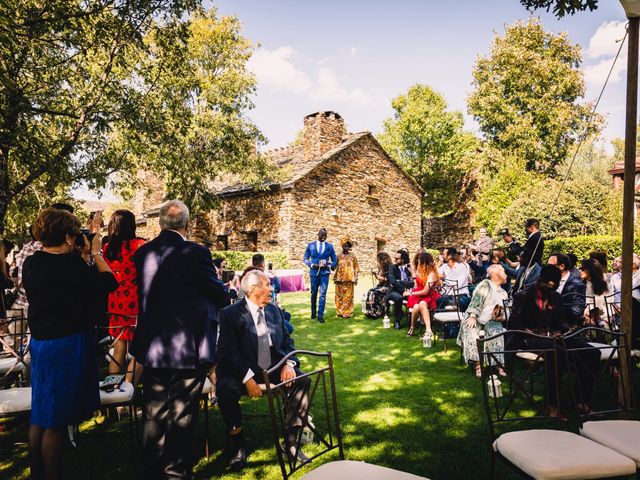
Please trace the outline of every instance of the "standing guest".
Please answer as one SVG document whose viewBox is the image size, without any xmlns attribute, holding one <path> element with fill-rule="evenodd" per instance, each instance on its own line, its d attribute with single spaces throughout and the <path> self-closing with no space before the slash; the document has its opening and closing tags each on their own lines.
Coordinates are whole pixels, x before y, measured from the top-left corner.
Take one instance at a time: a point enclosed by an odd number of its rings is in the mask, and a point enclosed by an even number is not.
<svg viewBox="0 0 640 480">
<path fill-rule="evenodd" d="M 225 258 L 221 257 L 216 257 L 213 261 L 214 266 L 217 278 L 224 282 L 225 277 L 225 273 L 227 270 L 227 262 Z M 240 288 L 239 283 L 239 277 L 234 274 L 225 284 L 229 291 L 229 295 L 231 299 L 237 298 L 238 292 Z"/>
<path fill-rule="evenodd" d="M 326 300 L 326 294 L 329 281 L 330 271 L 335 268 L 337 261 L 336 253 L 332 244 L 326 242 L 327 232 L 326 228 L 321 228 L 318 233 L 318 240 L 308 244 L 304 256 L 303 261 L 310 269 L 311 297 L 311 318 L 315 319 L 317 314 L 318 323 L 324 323 L 324 312 Z M 319 291 L 319 303 L 317 300 Z"/>
<path fill-rule="evenodd" d="M 144 366 L 143 381 L 143 429 L 142 478 L 192 478 L 193 442 L 199 407 L 199 401 L 207 372 L 216 362 L 217 312 L 228 303 L 226 288 L 216 276 L 210 252 L 207 248 L 186 240 L 190 212 L 182 201 L 172 200 L 162 204 L 159 212 L 160 234 L 154 239 L 139 248 L 134 255 L 139 299 L 138 323 L 131 350 L 136 360 Z"/>
<path fill-rule="evenodd" d="M 487 272 L 488 278 L 479 283 L 474 290 L 472 299 L 467 309 L 466 318 L 461 324 L 457 342 L 463 349 L 465 363 L 474 362 L 475 366 L 475 373 L 477 377 L 481 377 L 481 371 L 478 351 L 476 342 L 479 337 L 480 330 L 484 330 L 487 338 L 499 333 L 504 329 L 503 324 L 505 320 L 503 302 L 508 298 L 507 293 L 501 286 L 506 282 L 507 277 L 503 267 L 499 264 L 489 265 Z M 499 352 L 504 351 L 503 336 L 497 340 L 493 340 L 485 345 L 487 351 Z M 503 354 L 496 354 L 499 363 L 504 364 Z"/>
<path fill-rule="evenodd" d="M 242 470 L 246 462 L 246 455 L 242 422 L 242 414 L 239 401 L 242 394 L 246 393 L 252 398 L 263 396 L 260 384 L 264 383 L 263 372 L 274 366 L 295 349 L 293 341 L 289 335 L 281 310 L 271 303 L 271 286 L 268 278 L 264 272 L 258 270 L 247 273 L 240 282 L 246 294 L 244 299 L 220 311 L 219 363 L 217 369 L 217 392 L 220 410 L 229 435 L 231 450 L 229 466 L 232 471 Z M 304 464 L 309 461 L 299 447 L 297 439 L 308 409 L 308 392 L 311 381 L 307 376 L 291 382 L 286 388 L 287 393 L 285 418 L 284 449 L 290 459 Z M 272 372 L 269 379 L 274 384 L 289 381 L 303 373 L 298 369 L 299 361 L 292 356 L 278 371 Z"/>
<path fill-rule="evenodd" d="M 584 315 L 585 325 L 593 325 L 599 327 L 603 327 L 607 326 L 610 319 L 608 310 L 606 306 L 605 297 L 610 294 L 604 272 L 600 263 L 592 258 L 581 261 L 580 276 L 585 284 L 586 307 L 584 310 Z"/>
<path fill-rule="evenodd" d="M 380 251 L 376 256 L 377 265 L 377 269 L 371 271 L 378 282 L 376 289 L 377 288 L 389 287 L 389 273 L 393 262 L 390 255 L 386 252 Z"/>
<path fill-rule="evenodd" d="M 96 295 L 114 291 L 118 285 L 108 265 L 101 256 L 99 235 L 94 235 L 91 243 L 81 232 L 81 222 L 72 214 L 66 211 L 49 208 L 41 212 L 33 227 L 33 232 L 43 247 L 25 260 L 22 269 L 24 287 L 29 300 L 28 323 L 32 337 L 30 342 L 32 399 L 31 404 L 31 423 L 29 434 L 31 478 L 62 479 L 62 457 L 68 425 L 77 425 L 99 408 L 98 373 L 95 352 L 95 319 L 92 315 Z M 82 256 L 76 254 L 75 246 L 78 239 L 83 242 Z M 97 217 L 91 226 L 94 234 L 100 229 Z M 88 266 L 89 256 L 94 260 L 94 266 Z"/>
<path fill-rule="evenodd" d="M 548 265 L 554 265 L 560 270 L 561 276 L 557 292 L 562 295 L 562 303 L 565 315 L 570 327 L 577 327 L 582 325 L 584 320 L 585 302 L 585 285 L 581 278 L 571 273 L 571 262 L 567 255 L 555 253 L 549 256 Z"/>
<path fill-rule="evenodd" d="M 403 315 L 403 304 L 404 292 L 409 290 L 414 287 L 414 282 L 412 278 L 408 251 L 404 250 L 398 250 L 394 257 L 395 263 L 389 268 L 389 282 L 391 289 L 388 295 L 388 301 L 394 301 L 394 328 L 398 331 L 401 327 L 401 322 Z"/>
<path fill-rule="evenodd" d="M 454 295 L 458 295 L 458 305 L 461 311 L 465 311 L 471 299 L 469 295 L 468 282 L 469 272 L 465 264 L 459 262 L 459 254 L 456 248 L 450 246 L 447 250 L 445 258 L 446 262 L 439 272 L 439 277 L 443 282 L 443 294 L 438 301 L 438 308 L 443 308 L 448 305 L 453 305 L 454 301 Z M 456 291 L 453 290 L 457 287 Z"/>
<path fill-rule="evenodd" d="M 483 279 L 486 275 L 486 270 L 489 264 L 489 257 L 494 246 L 494 241 L 487 233 L 487 229 L 482 226 L 479 230 L 479 236 L 475 243 L 470 245 L 469 246 L 476 257 L 476 262 L 480 270 L 480 275 Z"/>
<path fill-rule="evenodd" d="M 341 243 L 342 249 L 342 253 L 337 256 L 337 267 L 334 275 L 335 291 L 335 299 L 337 316 L 345 318 L 352 318 L 354 307 L 354 286 L 358 283 L 359 269 L 357 258 L 351 253 L 352 247 L 352 242 L 348 239 L 344 239 Z"/>
<path fill-rule="evenodd" d="M 109 294 L 108 301 L 109 323 L 109 333 L 115 340 L 113 358 L 109 365 L 109 374 L 119 374 L 126 369 L 128 377 L 127 381 L 132 382 L 131 373 L 133 369 L 125 368 L 126 356 L 133 335 L 138 313 L 138 294 L 136 282 L 137 274 L 133 258 L 135 253 L 146 241 L 136 237 L 136 224 L 135 215 L 127 210 L 116 210 L 109 219 L 108 230 L 109 241 L 104 245 L 103 252 L 105 260 L 113 272 L 119 285 L 117 290 Z M 135 379 L 140 379 L 141 369 L 135 372 Z"/>
<path fill-rule="evenodd" d="M 419 255 L 417 270 L 417 275 L 415 279 L 415 286 L 407 300 L 407 308 L 412 309 L 411 316 L 411 324 L 406 336 L 414 336 L 416 319 L 420 316 L 425 324 L 425 336 L 432 337 L 433 333 L 431 327 L 429 310 L 435 310 L 437 305 L 437 301 L 439 294 L 434 287 L 439 284 L 439 280 L 437 270 L 432 255 L 426 252 Z"/>
<path fill-rule="evenodd" d="M 523 251 L 531 263 L 535 263 L 542 266 L 542 259 L 544 248 L 544 242 L 539 227 L 539 221 L 534 218 L 530 218 L 525 223 L 525 231 L 528 236 L 527 240 L 523 248 Z"/>
<path fill-rule="evenodd" d="M 506 255 L 508 260 L 513 263 L 517 263 L 519 255 L 522 249 L 521 245 L 517 241 L 507 228 L 503 228 L 499 233 L 505 243 L 505 249 Z"/>
</svg>

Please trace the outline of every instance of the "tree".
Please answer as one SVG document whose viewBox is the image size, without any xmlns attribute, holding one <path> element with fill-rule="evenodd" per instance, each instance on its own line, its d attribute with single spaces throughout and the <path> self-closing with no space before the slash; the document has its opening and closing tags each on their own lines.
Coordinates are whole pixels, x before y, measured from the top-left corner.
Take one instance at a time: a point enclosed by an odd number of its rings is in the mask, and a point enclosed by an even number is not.
<svg viewBox="0 0 640 480">
<path fill-rule="evenodd" d="M 595 133 L 599 129 L 600 117 L 595 117 L 595 122 L 588 124 L 590 105 L 577 103 L 586 90 L 579 67 L 581 59 L 580 47 L 569 42 L 565 33 L 557 35 L 545 32 L 539 19 L 531 19 L 527 22 L 518 22 L 506 28 L 504 36 L 496 36 L 489 56 L 480 58 L 473 69 L 473 84 L 475 88 L 468 100 L 469 113 L 478 121 L 481 131 L 490 145 L 523 160 L 527 170 L 554 176 L 557 168 L 566 158 L 568 153 L 578 138 Z"/>
<path fill-rule="evenodd" d="M 418 84 L 411 87 L 406 93 L 395 98 L 391 101 L 395 116 L 384 121 L 383 132 L 377 137 L 385 149 L 401 166 L 404 170 L 418 182 L 425 191 L 424 207 L 427 214 L 442 215 L 454 211 L 464 196 L 464 182 L 466 175 L 474 169 L 473 157 L 477 147 L 477 140 L 473 134 L 463 131 L 463 117 L 461 111 L 447 111 L 447 104 L 443 96 L 428 86 Z"/>
<path fill-rule="evenodd" d="M 528 10 L 532 12 L 536 9 L 544 8 L 548 12 L 553 5 L 553 12 L 559 19 L 568 14 L 572 15 L 580 11 L 588 10 L 593 11 L 597 9 L 598 0 L 520 0 L 520 3 L 525 6 Z"/>
<path fill-rule="evenodd" d="M 251 106 L 249 96 L 253 91 L 254 78 L 243 69 L 252 47 L 240 36 L 237 20 L 215 18 L 215 12 L 205 13 L 197 0 L 90 0 L 83 2 L 72 0 L 9 0 L 0 4 L 0 235 L 4 230 L 8 207 L 18 211 L 24 202 L 33 204 L 34 194 L 49 196 L 81 181 L 94 188 L 111 184 L 128 185 L 140 166 L 157 170 L 168 178 L 170 192 L 181 192 L 190 201 L 201 204 L 203 187 L 219 169 L 210 167 L 214 162 L 223 170 L 247 166 L 246 159 L 253 143 L 261 138 L 257 128 L 243 118 L 242 113 Z"/>
</svg>

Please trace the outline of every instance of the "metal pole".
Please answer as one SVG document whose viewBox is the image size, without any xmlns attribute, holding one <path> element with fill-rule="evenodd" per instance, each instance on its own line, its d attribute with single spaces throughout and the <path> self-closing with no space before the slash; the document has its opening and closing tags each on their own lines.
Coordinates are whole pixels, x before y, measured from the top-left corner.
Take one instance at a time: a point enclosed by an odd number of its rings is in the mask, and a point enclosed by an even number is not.
<svg viewBox="0 0 640 480">
<path fill-rule="evenodd" d="M 626 111 L 625 146 L 623 216 L 622 247 L 622 270 L 621 301 L 622 328 L 627 340 L 626 345 L 630 345 L 632 322 L 632 259 L 634 244 L 635 179 L 636 151 L 637 125 L 638 63 L 639 17 L 629 18 L 628 33 L 628 54 Z M 626 353 L 626 349 L 620 349 L 622 382 L 620 393 L 624 398 L 620 398 L 626 405 L 630 407 L 630 383 L 629 360 Z"/>
</svg>

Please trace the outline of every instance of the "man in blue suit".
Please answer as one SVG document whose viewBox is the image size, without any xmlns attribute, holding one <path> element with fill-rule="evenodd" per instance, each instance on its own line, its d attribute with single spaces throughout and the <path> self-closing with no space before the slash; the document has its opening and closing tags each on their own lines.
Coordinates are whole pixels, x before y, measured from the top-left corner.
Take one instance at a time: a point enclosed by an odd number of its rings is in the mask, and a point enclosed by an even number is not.
<svg viewBox="0 0 640 480">
<path fill-rule="evenodd" d="M 185 240 L 190 212 L 183 202 L 172 200 L 161 206 L 159 220 L 162 231 L 157 237 L 137 250 L 133 258 L 136 266 L 139 301 L 139 315 L 131 352 L 138 362 L 144 365 L 143 382 L 143 403 L 144 415 L 142 465 L 141 478 L 192 478 L 193 452 L 192 443 L 197 422 L 199 401 L 207 372 L 216 361 L 217 312 L 228 303 L 226 288 L 216 275 L 210 251 L 204 247 Z"/>
<path fill-rule="evenodd" d="M 330 243 L 326 242 L 327 232 L 326 228 L 321 228 L 318 233 L 318 240 L 308 244 L 305 252 L 303 261 L 310 269 L 311 297 L 311 318 L 315 319 L 317 314 L 318 323 L 325 323 L 323 318 L 330 273 L 337 265 L 337 257 L 333 245 Z M 317 305 L 318 290 L 320 294 L 319 304 Z"/>
</svg>

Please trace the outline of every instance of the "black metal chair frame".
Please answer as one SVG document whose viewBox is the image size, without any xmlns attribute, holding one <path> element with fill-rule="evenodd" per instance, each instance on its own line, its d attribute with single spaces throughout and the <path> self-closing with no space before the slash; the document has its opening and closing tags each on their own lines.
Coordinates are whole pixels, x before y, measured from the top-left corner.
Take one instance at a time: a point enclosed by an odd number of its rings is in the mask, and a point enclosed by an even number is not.
<svg viewBox="0 0 640 480">
<path fill-rule="evenodd" d="M 15 364 L 0 376 L 0 389 L 12 385 L 21 386 L 25 386 L 29 383 L 28 374 L 28 368 L 25 358 L 29 352 L 30 333 L 28 333 L 27 322 L 22 313 L 22 310 L 9 309 L 7 312 L 13 311 L 18 313 L 9 317 L 0 320 L 0 358 L 5 358 L 15 359 Z M 14 328 L 14 332 L 10 332 L 12 324 L 19 324 L 19 328 Z"/>
<path fill-rule="evenodd" d="M 437 309 L 431 312 L 432 318 L 432 325 L 435 326 L 436 324 L 441 326 L 442 339 L 445 353 L 447 352 L 447 337 L 447 329 L 447 325 L 456 323 L 460 325 L 463 319 L 463 313 L 460 308 L 459 297 L 460 299 L 460 288 L 457 287 L 457 280 L 456 282 L 456 287 L 449 286 L 449 292 L 447 295 L 453 298 L 453 309 L 447 308 L 443 308 Z M 435 321 L 435 314 L 442 312 L 457 313 L 457 320 L 455 320 L 444 322 L 439 322 Z M 462 352 L 461 348 L 461 359 L 463 359 Z M 434 339 L 439 339 L 439 336 Z"/>
<path fill-rule="evenodd" d="M 311 382 L 308 399 L 310 411 L 319 388 L 321 386 L 323 404 L 326 416 L 328 435 L 328 439 L 323 436 L 319 430 L 309 422 L 308 416 L 300 419 L 304 426 L 310 428 L 316 438 L 325 448 L 309 458 L 312 460 L 320 456 L 337 449 L 341 460 L 345 459 L 338 412 L 332 352 L 317 352 L 305 350 L 297 350 L 288 354 L 279 362 L 267 371 L 263 369 L 263 376 L 268 400 L 272 426 L 273 438 L 283 479 L 287 479 L 306 464 L 299 464 L 296 460 L 284 455 L 280 447 L 280 439 L 284 432 L 285 426 L 284 411 L 286 407 L 286 386 L 289 382 L 274 384 L 269 381 L 269 374 L 279 370 L 290 357 L 302 355 L 327 358 L 327 365 L 310 372 L 301 374 L 295 378 L 309 378 Z M 329 387 L 331 391 L 331 405 L 329 401 L 329 397 L 327 389 L 327 372 L 329 377 Z M 300 447 L 301 431 L 296 442 L 296 448 Z"/>
<path fill-rule="evenodd" d="M 493 448 L 493 444 L 498 437 L 496 433 L 496 424 L 507 424 L 535 422 L 555 422 L 558 429 L 560 428 L 560 417 L 552 417 L 547 413 L 550 403 L 545 381 L 544 402 L 538 402 L 532 388 L 526 388 L 531 384 L 534 372 L 540 368 L 544 369 L 546 379 L 550 368 L 557 370 L 557 342 L 554 341 L 552 348 L 514 348 L 510 340 L 533 338 L 549 339 L 526 331 L 510 330 L 489 337 L 479 338 L 477 342 L 481 368 L 481 381 L 483 392 L 483 399 L 488 422 L 491 439 L 490 448 L 492 456 L 491 469 L 491 476 L 494 477 L 496 457 L 498 458 L 522 476 L 528 478 L 526 474 Z M 517 376 L 514 362 L 510 361 L 519 352 L 529 352 L 536 356 L 535 360 L 526 363 L 523 376 Z M 491 372 L 500 368 L 504 369 L 506 376 L 502 379 L 507 381 L 507 395 L 497 397 L 496 375 Z M 522 398 L 529 407 L 533 408 L 537 413 L 533 416 L 524 417 L 515 413 L 516 403 L 518 396 Z M 502 351 L 484 352 L 484 345 L 488 341 L 500 338 L 504 339 L 504 347 Z M 555 375 L 556 403 L 559 409 L 559 375 Z M 498 360 L 497 354 L 504 354 L 504 363 Z M 493 396 L 489 396 L 489 381 L 492 390 Z"/>
</svg>

